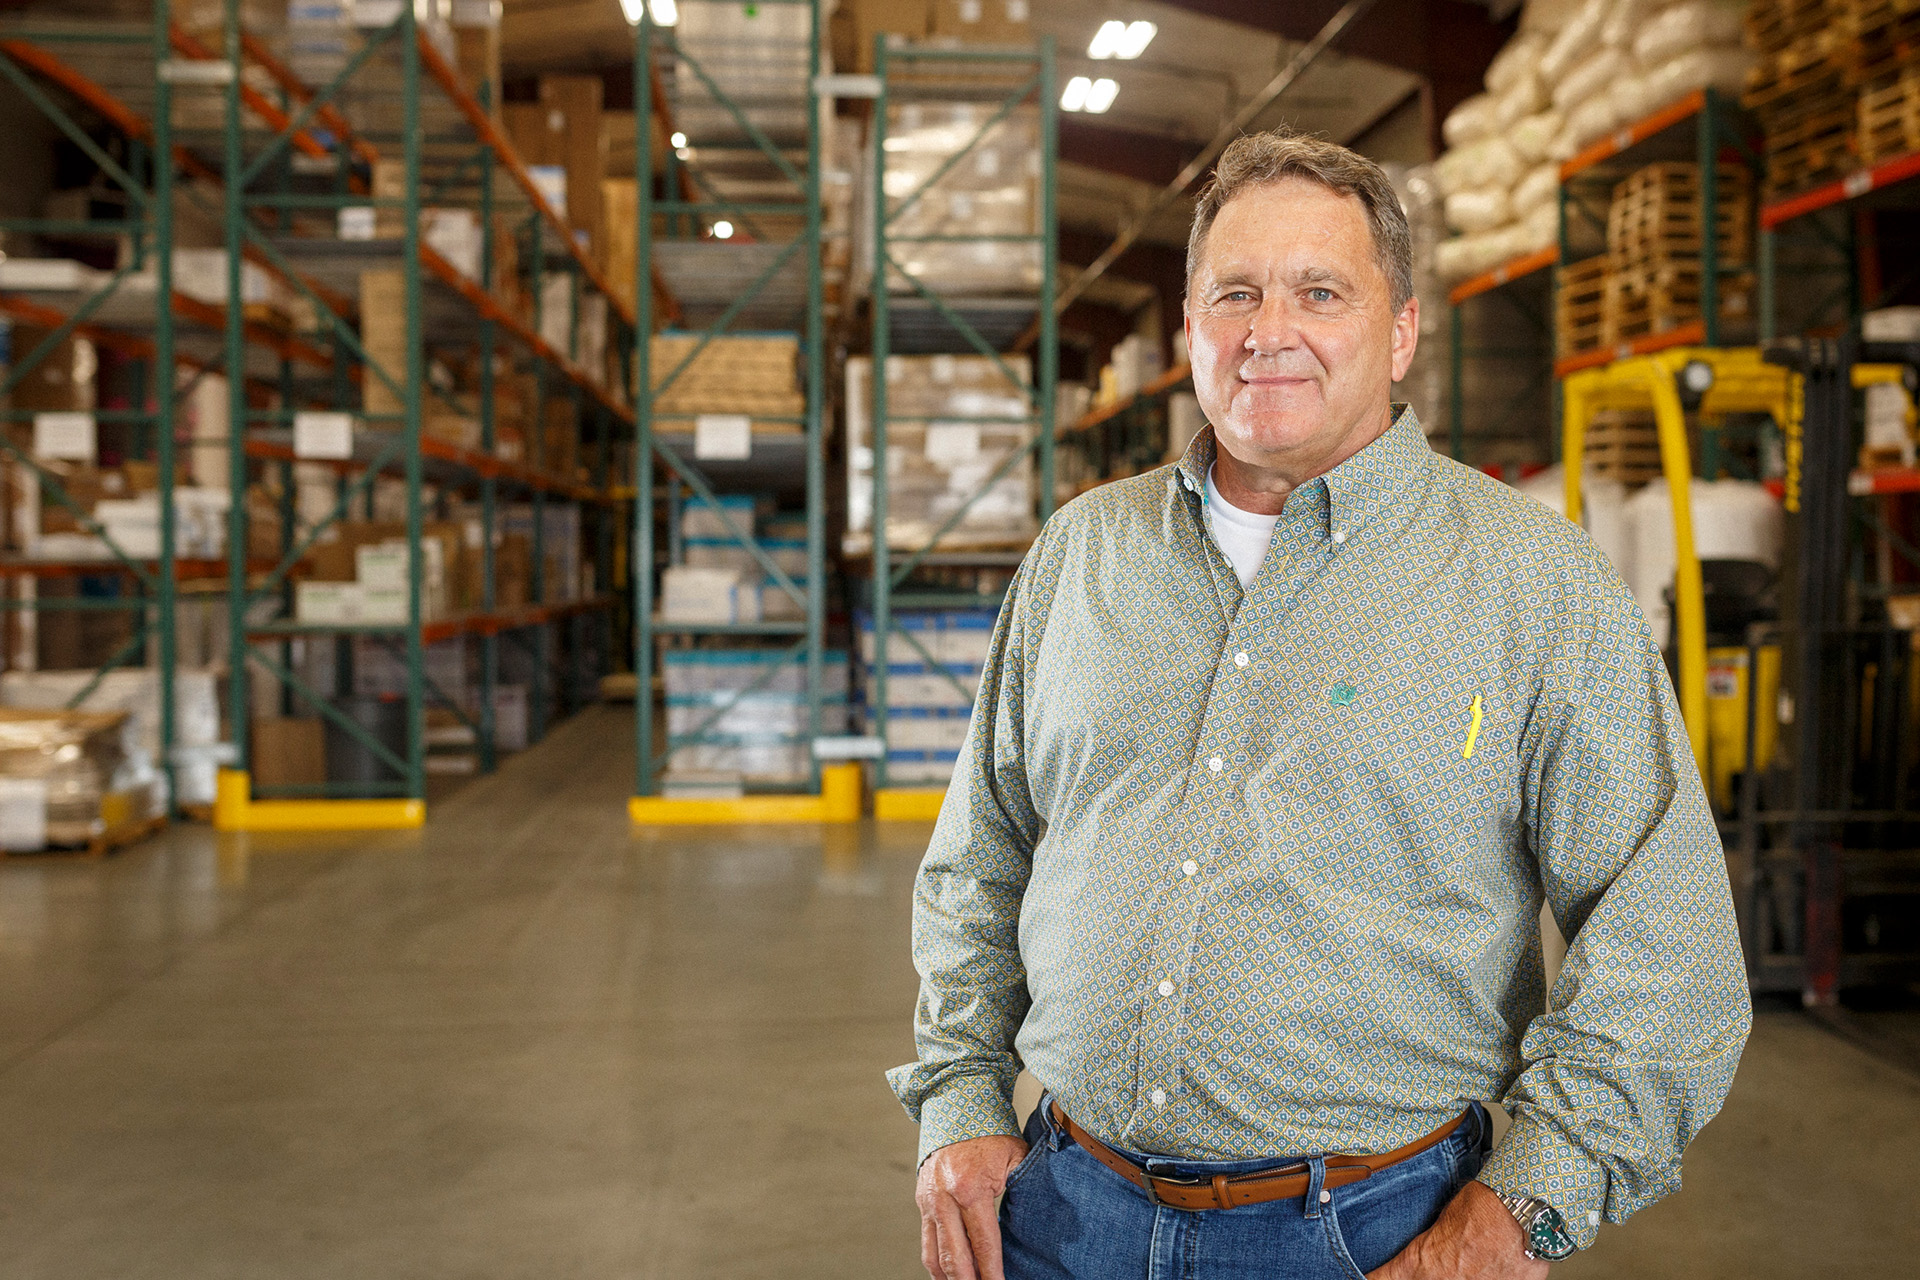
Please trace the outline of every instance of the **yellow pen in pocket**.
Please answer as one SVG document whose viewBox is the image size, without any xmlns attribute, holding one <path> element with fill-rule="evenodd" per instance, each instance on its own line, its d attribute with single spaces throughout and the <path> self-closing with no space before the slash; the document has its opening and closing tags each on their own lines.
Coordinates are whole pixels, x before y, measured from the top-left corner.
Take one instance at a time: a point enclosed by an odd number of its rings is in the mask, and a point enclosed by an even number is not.
<svg viewBox="0 0 1920 1280">
<path fill-rule="evenodd" d="M 1482 722 L 1482 697 L 1476 694 L 1471 705 L 1471 719 L 1462 753 L 1462 759 L 1471 759 Z"/>
</svg>

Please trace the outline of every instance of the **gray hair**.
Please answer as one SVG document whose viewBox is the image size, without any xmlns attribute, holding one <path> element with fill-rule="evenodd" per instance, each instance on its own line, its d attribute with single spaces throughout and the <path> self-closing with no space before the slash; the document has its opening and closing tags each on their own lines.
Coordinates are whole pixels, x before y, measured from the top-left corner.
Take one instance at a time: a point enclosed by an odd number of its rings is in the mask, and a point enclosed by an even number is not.
<svg viewBox="0 0 1920 1280">
<path fill-rule="evenodd" d="M 1353 150 L 1326 140 L 1283 129 L 1240 136 L 1227 147 L 1217 163 L 1214 178 L 1200 194 L 1189 237 L 1186 269 L 1189 289 L 1209 231 L 1221 208 L 1233 197 L 1249 189 L 1296 177 L 1312 181 L 1340 194 L 1358 198 L 1365 207 L 1377 262 L 1389 284 L 1396 316 L 1413 296 L 1412 236 L 1405 213 L 1389 178 L 1377 164 Z"/>
</svg>

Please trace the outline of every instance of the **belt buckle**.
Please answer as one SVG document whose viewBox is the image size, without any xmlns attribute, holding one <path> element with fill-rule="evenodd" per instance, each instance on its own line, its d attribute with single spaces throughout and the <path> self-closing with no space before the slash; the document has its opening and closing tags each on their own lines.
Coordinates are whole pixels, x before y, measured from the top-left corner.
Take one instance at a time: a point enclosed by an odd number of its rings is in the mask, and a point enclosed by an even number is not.
<svg viewBox="0 0 1920 1280">
<path fill-rule="evenodd" d="M 1146 1182 L 1145 1188 L 1150 1202 L 1157 1207 L 1168 1207 L 1185 1211 L 1184 1206 L 1170 1204 L 1160 1199 L 1156 1184 L 1163 1181 L 1176 1187 L 1198 1187 L 1207 1185 L 1210 1180 L 1199 1178 L 1184 1178 L 1155 1174 L 1143 1169 L 1142 1172 Z"/>
</svg>

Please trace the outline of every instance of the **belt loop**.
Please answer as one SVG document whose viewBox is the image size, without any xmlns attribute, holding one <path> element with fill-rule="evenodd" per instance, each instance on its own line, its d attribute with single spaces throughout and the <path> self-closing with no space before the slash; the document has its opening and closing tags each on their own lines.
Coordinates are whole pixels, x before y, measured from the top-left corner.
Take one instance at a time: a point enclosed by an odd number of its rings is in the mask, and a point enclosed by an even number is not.
<svg viewBox="0 0 1920 1280">
<path fill-rule="evenodd" d="M 1309 1173 L 1309 1182 L 1303 1200 L 1305 1218 L 1311 1220 L 1319 1218 L 1321 1209 L 1321 1201 L 1326 1173 L 1326 1157 L 1317 1155 L 1308 1161 Z"/>
</svg>

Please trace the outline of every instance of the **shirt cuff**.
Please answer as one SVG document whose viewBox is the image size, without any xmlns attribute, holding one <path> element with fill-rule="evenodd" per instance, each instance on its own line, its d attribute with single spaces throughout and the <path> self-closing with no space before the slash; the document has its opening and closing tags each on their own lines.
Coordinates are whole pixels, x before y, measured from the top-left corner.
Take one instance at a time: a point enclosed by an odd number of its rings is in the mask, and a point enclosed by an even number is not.
<svg viewBox="0 0 1920 1280">
<path fill-rule="evenodd" d="M 1534 1117 L 1530 1111 L 1520 1111 L 1478 1174 L 1476 1179 L 1499 1194 L 1535 1197 L 1558 1210 L 1578 1247 L 1584 1249 L 1594 1242 L 1609 1183 L 1604 1168 L 1585 1154 L 1558 1129 Z"/>
<path fill-rule="evenodd" d="M 919 1161 L 923 1162 L 934 1150 L 967 1139 L 997 1135 L 1019 1136 L 1021 1132 L 1009 1092 L 1001 1087 L 997 1076 L 989 1074 L 966 1074 L 952 1077 L 927 1095 L 920 1105 Z"/>
</svg>

